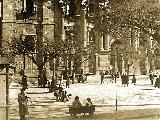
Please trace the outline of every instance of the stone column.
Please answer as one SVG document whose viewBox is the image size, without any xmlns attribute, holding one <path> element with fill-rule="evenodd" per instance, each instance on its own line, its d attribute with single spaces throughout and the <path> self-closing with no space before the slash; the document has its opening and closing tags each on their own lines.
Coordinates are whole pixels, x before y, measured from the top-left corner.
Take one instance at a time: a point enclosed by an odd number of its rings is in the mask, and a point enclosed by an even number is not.
<svg viewBox="0 0 160 120">
<path fill-rule="evenodd" d="M 84 17 L 83 18 L 84 24 L 83 28 L 84 26 L 83 31 L 83 33 L 84 37 L 83 35 L 84 39 L 84 47 L 86 47 L 87 43 L 87 28 L 86 24 L 87 24 L 85 16 L 86 12 L 85 10 L 84 12 Z"/>
<path fill-rule="evenodd" d="M 87 35 L 86 44 L 88 45 L 89 44 L 90 34 L 89 28 L 87 28 L 87 33 L 86 31 Z"/>
<path fill-rule="evenodd" d="M 62 36 L 61 37 L 64 42 L 65 39 L 65 35 L 64 22 L 64 15 L 62 18 Z"/>
</svg>

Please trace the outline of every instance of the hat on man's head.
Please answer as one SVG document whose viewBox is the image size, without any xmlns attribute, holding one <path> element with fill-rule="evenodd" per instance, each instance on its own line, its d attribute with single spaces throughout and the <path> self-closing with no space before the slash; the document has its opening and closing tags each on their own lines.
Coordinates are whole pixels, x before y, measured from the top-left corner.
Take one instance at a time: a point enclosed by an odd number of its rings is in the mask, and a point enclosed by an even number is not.
<svg viewBox="0 0 160 120">
<path fill-rule="evenodd" d="M 91 99 L 89 98 L 86 99 L 89 101 L 91 101 Z"/>
<path fill-rule="evenodd" d="M 75 100 L 79 100 L 79 97 L 77 96 L 76 95 Z"/>
</svg>

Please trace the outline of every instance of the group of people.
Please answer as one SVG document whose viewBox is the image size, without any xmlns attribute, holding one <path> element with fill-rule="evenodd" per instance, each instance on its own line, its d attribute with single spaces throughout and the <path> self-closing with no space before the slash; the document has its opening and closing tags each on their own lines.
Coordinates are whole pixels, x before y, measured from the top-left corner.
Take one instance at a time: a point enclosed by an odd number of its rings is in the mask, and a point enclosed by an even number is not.
<svg viewBox="0 0 160 120">
<path fill-rule="evenodd" d="M 113 79 L 115 82 L 115 84 L 118 77 L 119 79 L 119 72 L 118 72 L 114 74 L 110 71 L 111 72 L 107 71 L 105 73 L 103 72 L 100 73 L 101 77 L 101 84 L 105 83 L 104 82 L 104 76 L 107 75 L 111 75 L 111 78 L 112 80 L 110 81 L 114 82 L 112 81 Z"/>
<path fill-rule="evenodd" d="M 155 88 L 157 87 L 160 88 L 160 76 L 159 74 L 158 78 L 157 75 L 151 73 L 149 76 L 151 83 L 151 85 L 153 85 L 153 83 Z M 154 85 L 154 79 L 156 76 L 157 78 L 156 79 Z"/>
<path fill-rule="evenodd" d="M 76 107 L 81 107 L 82 105 L 80 101 L 78 96 L 76 96 L 74 101 L 72 103 L 72 107 L 78 108 Z M 89 107 L 93 105 L 90 98 L 87 98 L 87 102 L 85 106 L 88 106 Z"/>
<path fill-rule="evenodd" d="M 125 86 L 126 84 L 128 87 L 129 81 L 129 76 L 130 75 L 124 74 L 122 76 L 121 74 L 122 84 L 123 85 Z M 133 73 L 132 77 L 133 75 L 132 82 L 135 86 L 136 82 L 136 78 L 134 74 Z"/>
<path fill-rule="evenodd" d="M 74 101 L 72 103 L 72 108 L 76 109 L 75 110 L 82 107 L 82 106 L 82 105 L 80 101 L 78 96 L 76 96 Z M 83 106 L 83 107 L 88 108 L 89 108 L 93 106 L 93 104 L 90 98 L 87 98 L 87 102 L 86 102 L 85 106 Z M 74 113 L 73 116 L 76 116 L 76 113 Z M 91 114 L 90 112 L 89 114 Z"/>
<path fill-rule="evenodd" d="M 59 102 L 59 101 L 62 102 L 68 101 L 70 98 L 71 94 L 67 94 L 67 92 L 60 84 L 59 87 L 56 87 L 54 93 L 55 98 L 56 96 L 56 101 Z"/>
<path fill-rule="evenodd" d="M 120 75 L 118 71 L 117 73 L 113 74 L 115 73 L 110 73 L 111 77 L 112 84 L 114 80 L 115 84 L 117 81 L 117 77 L 118 79 L 121 75 L 122 85 L 126 86 L 127 85 L 128 87 L 129 81 L 129 75 L 125 74 Z M 100 73 L 101 77 L 101 84 L 104 83 L 104 76 L 106 75 L 106 71 L 105 73 L 102 72 Z M 132 77 L 133 75 L 132 82 L 135 86 L 136 82 L 136 78 L 134 74 L 133 73 Z M 109 75 L 109 72 L 107 72 L 107 75 Z"/>
</svg>

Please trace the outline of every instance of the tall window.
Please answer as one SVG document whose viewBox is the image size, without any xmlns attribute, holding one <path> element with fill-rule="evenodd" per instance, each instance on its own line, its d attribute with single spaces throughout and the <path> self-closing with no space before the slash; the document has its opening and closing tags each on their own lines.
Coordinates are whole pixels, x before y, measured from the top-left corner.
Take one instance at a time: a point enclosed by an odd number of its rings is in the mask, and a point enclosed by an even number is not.
<svg viewBox="0 0 160 120">
<path fill-rule="evenodd" d="M 34 15 L 35 11 L 35 4 L 33 0 L 22 0 L 22 8 L 21 13 L 17 13 L 16 16 L 17 20 L 28 19 L 29 19 Z"/>
<path fill-rule="evenodd" d="M 103 49 L 106 50 L 106 36 L 105 35 L 101 36 L 104 38 L 102 38 L 103 40 Z"/>
<path fill-rule="evenodd" d="M 34 10 L 34 4 L 33 0 L 23 0 L 23 12 L 27 12 L 29 14 L 33 14 Z"/>
<path fill-rule="evenodd" d="M 0 0 L 0 19 L 2 16 L 2 2 Z"/>
</svg>

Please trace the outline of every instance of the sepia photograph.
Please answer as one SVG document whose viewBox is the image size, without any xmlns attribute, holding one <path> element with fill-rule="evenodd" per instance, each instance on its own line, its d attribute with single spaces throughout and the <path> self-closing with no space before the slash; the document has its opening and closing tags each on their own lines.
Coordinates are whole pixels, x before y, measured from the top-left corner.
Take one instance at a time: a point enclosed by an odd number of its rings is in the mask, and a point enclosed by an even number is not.
<svg viewBox="0 0 160 120">
<path fill-rule="evenodd" d="M 0 0 L 0 120 L 160 120 L 160 0 Z"/>
</svg>

